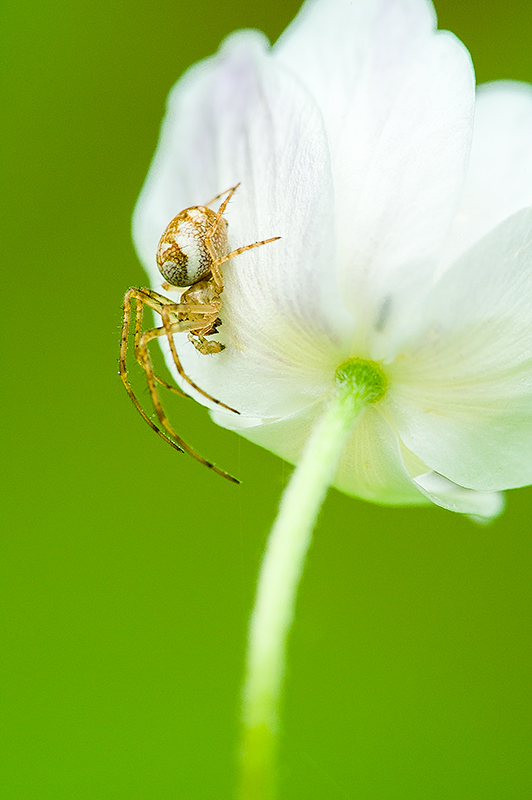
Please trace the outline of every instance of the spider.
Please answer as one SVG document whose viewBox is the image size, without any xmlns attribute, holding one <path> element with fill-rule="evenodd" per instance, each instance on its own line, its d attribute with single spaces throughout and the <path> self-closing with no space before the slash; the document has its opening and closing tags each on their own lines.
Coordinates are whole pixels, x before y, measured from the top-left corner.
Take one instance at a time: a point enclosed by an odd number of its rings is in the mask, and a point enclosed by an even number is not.
<svg viewBox="0 0 532 800">
<path fill-rule="evenodd" d="M 193 206 L 182 211 L 170 221 L 159 242 L 156 258 L 159 269 L 165 280 L 163 288 L 187 287 L 177 303 L 148 288 L 131 288 L 125 293 L 119 363 L 119 373 L 126 390 L 138 411 L 154 431 L 178 451 L 188 453 L 213 471 L 232 482 L 239 483 L 237 479 L 205 459 L 184 442 L 173 429 L 162 407 L 157 386 L 159 384 L 180 396 L 189 397 L 184 392 L 157 376 L 153 369 L 147 344 L 152 340 L 166 335 L 175 366 L 180 376 L 193 388 L 216 405 L 238 414 L 237 410 L 210 395 L 189 378 L 182 367 L 174 341 L 174 333 L 187 332 L 189 341 L 204 355 L 219 353 L 224 349 L 224 344 L 206 339 L 216 333 L 221 321 L 219 315 L 222 308 L 221 294 L 224 288 L 222 265 L 239 254 L 279 239 L 275 237 L 244 246 L 230 252 L 227 235 L 227 223 L 223 214 L 240 183 L 215 197 L 204 206 Z M 150 397 L 161 428 L 150 417 L 140 404 L 129 382 L 127 366 L 127 356 L 133 301 L 135 301 L 134 353 L 137 361 L 145 371 Z M 144 305 L 149 307 L 161 316 L 162 326 L 142 331 Z M 209 206 L 225 195 L 227 195 L 215 213 Z"/>
</svg>

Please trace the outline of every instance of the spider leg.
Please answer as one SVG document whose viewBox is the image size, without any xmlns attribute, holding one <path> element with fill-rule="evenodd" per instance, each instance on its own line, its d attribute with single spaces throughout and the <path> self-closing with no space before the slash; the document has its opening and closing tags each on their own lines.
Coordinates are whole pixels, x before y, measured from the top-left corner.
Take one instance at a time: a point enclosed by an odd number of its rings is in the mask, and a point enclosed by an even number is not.
<svg viewBox="0 0 532 800">
<path fill-rule="evenodd" d="M 208 206 L 227 193 L 227 196 L 220 206 L 213 222 L 205 237 L 205 245 L 211 258 L 212 262 L 211 270 L 214 282 L 220 293 L 223 289 L 223 278 L 220 266 L 230 259 L 248 250 L 280 239 L 282 237 L 275 237 L 261 241 L 239 248 L 220 258 L 216 254 L 212 241 L 219 224 L 221 218 L 229 202 L 236 190 L 240 186 L 240 182 L 233 187 L 218 195 L 205 205 Z"/>
<path fill-rule="evenodd" d="M 208 207 L 209 206 L 221 197 L 226 194 L 230 192 L 230 196 L 232 196 L 236 190 L 240 185 L 240 182 L 233 187 L 229 189 L 222 192 L 213 198 L 208 202 L 204 204 L 204 205 Z"/>
<path fill-rule="evenodd" d="M 222 272 L 220 268 L 223 263 L 246 251 L 280 239 L 281 237 L 277 236 L 269 239 L 257 242 L 241 247 L 221 257 L 217 257 L 211 238 L 205 236 L 205 245 L 212 260 L 211 271 L 214 281 L 220 292 L 223 290 L 223 281 Z"/>
<path fill-rule="evenodd" d="M 231 198 L 240 184 L 238 183 L 228 191 L 227 196 L 220 205 L 212 224 L 206 234 L 204 239 L 205 245 L 208 251 L 212 261 L 212 265 L 211 270 L 214 282 L 220 293 L 223 289 L 223 279 L 221 271 L 219 269 L 218 259 L 212 243 L 212 239 L 215 234 L 221 219 Z"/>
<path fill-rule="evenodd" d="M 178 436 L 171 426 L 164 412 L 159 398 L 155 376 L 151 365 L 151 361 L 146 342 L 153 338 L 153 330 L 141 335 L 136 343 L 139 360 L 145 371 L 151 399 L 159 421 L 166 430 L 168 435 L 157 426 L 150 418 L 140 404 L 129 382 L 127 367 L 127 354 L 133 298 L 138 303 L 145 303 L 160 313 L 160 309 L 164 308 L 168 301 L 164 298 L 151 290 L 132 288 L 125 294 L 123 309 L 123 321 L 120 350 L 119 365 L 119 373 L 127 392 L 135 406 L 143 418 L 156 433 L 178 451 L 187 453 L 206 466 L 221 476 L 234 483 L 240 483 L 237 479 L 205 459 L 197 453 Z M 167 332 L 163 329 L 158 329 L 161 336 Z"/>
<path fill-rule="evenodd" d="M 175 431 L 172 427 L 162 407 L 153 374 L 147 343 L 150 340 L 146 334 L 151 334 L 154 330 L 145 332 L 141 337 L 139 344 L 139 352 L 143 360 L 143 364 L 146 374 L 149 390 L 153 405 L 160 423 L 161 423 L 169 435 L 179 446 L 184 451 L 206 466 L 214 471 L 221 476 L 235 483 L 239 483 L 239 481 L 228 473 L 216 467 L 213 463 L 206 460 L 188 445 L 184 441 Z M 160 329 L 154 329 L 162 332 L 158 335 L 161 335 L 165 332 Z"/>
<path fill-rule="evenodd" d="M 138 290 L 130 289 L 125 296 L 123 306 L 123 319 L 120 348 L 119 365 L 119 371 L 120 377 L 125 388 L 134 405 L 142 417 L 153 430 L 179 452 L 183 452 L 182 448 L 159 429 L 146 413 L 137 398 L 129 381 L 127 366 L 127 354 L 129 338 L 132 307 L 132 300 L 136 299 L 139 303 Z"/>
<path fill-rule="evenodd" d="M 134 338 L 134 351 L 135 357 L 140 366 L 144 366 L 139 355 L 139 348 L 138 344 L 142 331 L 143 315 L 144 303 L 137 295 L 135 311 L 136 312 Z M 154 372 L 153 373 L 154 379 L 161 385 L 179 396 L 186 397 L 190 397 L 185 393 L 178 388 L 162 379 Z"/>
<path fill-rule="evenodd" d="M 250 244 L 239 248 L 233 251 L 222 257 L 215 258 L 213 265 L 217 268 L 222 264 L 240 254 L 246 251 L 266 244 L 280 239 L 280 236 L 276 236 L 271 238 Z"/>
<path fill-rule="evenodd" d="M 175 345 L 173 334 L 177 332 L 193 331 L 197 329 L 201 330 L 208 326 L 210 326 L 217 316 L 219 309 L 207 305 L 203 306 L 199 305 L 176 304 L 172 307 L 164 307 L 161 312 L 161 316 L 163 321 L 164 331 L 166 334 L 176 369 L 183 379 L 187 381 L 189 385 L 212 402 L 234 413 L 239 414 L 237 410 L 218 400 L 203 390 L 187 375 L 182 366 Z M 169 318 L 169 313 L 175 313 L 175 309 L 177 309 L 181 306 L 188 311 L 195 310 L 194 313 L 205 313 L 205 320 L 204 324 L 198 320 L 193 321 L 189 320 L 181 322 L 172 322 Z M 154 334 L 149 338 L 154 338 L 161 335 L 161 329 L 155 329 L 149 333 Z"/>
</svg>

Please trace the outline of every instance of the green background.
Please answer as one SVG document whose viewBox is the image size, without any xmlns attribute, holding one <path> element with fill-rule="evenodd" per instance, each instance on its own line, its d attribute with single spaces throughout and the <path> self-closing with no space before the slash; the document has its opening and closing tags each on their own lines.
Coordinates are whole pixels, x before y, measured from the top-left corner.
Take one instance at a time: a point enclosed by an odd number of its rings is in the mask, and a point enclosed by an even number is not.
<svg viewBox="0 0 532 800">
<path fill-rule="evenodd" d="M 155 146 L 167 91 L 188 65 L 213 52 L 226 34 L 239 27 L 258 27 L 274 41 L 299 8 L 298 0 L 230 3 L 130 0 L 55 2 L 2 0 L 3 101 L 2 311 L 3 456 L 2 463 L 1 611 L 0 794 L 1 798 L 54 798 L 230 799 L 234 785 L 239 693 L 247 622 L 260 557 L 289 469 L 279 459 L 216 427 L 201 407 L 177 398 L 171 414 L 185 440 L 244 480 L 241 487 L 231 485 L 157 439 L 136 413 L 116 374 L 123 291 L 146 281 L 130 242 L 130 215 Z M 507 513 L 487 529 L 438 509 L 386 510 L 331 492 L 321 516 L 302 587 L 290 649 L 282 744 L 282 800 L 474 798 L 500 800 L 531 797 L 531 489 L 509 493 Z M 452 29 L 470 48 L 480 81 L 498 78 L 532 79 L 532 20 L 528 1 L 439 0 L 440 27 Z"/>
</svg>

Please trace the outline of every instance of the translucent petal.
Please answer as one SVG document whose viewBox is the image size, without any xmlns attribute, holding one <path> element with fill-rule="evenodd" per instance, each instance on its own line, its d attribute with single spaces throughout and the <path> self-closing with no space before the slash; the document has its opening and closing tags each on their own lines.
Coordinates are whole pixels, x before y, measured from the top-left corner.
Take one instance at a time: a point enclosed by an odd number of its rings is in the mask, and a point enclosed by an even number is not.
<svg viewBox="0 0 532 800">
<path fill-rule="evenodd" d="M 530 484 L 532 478 L 532 212 L 532 208 L 521 211 L 502 223 L 446 272 L 419 313 L 424 319 L 415 336 L 387 369 L 390 380 L 387 402 L 394 423 L 404 443 L 432 469 L 462 486 L 483 491 L 493 491 Z"/>
<path fill-rule="evenodd" d="M 160 281 L 152 262 L 157 240 L 169 219 L 185 206 L 205 202 L 215 194 L 241 182 L 227 212 L 231 248 L 279 235 L 281 240 L 246 252 L 224 265 L 223 324 L 217 337 L 227 346 L 225 352 L 207 356 L 198 353 L 182 334 L 176 336 L 183 366 L 192 379 L 212 395 L 244 413 L 259 415 L 284 415 L 309 404 L 329 389 L 336 367 L 351 338 L 353 321 L 342 305 L 336 280 L 332 188 L 329 154 L 322 118 L 311 96 L 287 70 L 270 58 L 264 37 L 254 32 L 241 32 L 228 38 L 218 55 L 191 69 L 172 91 L 158 149 L 135 214 L 134 227 L 136 245 L 156 287 Z"/>
<path fill-rule="evenodd" d="M 504 496 L 500 493 L 479 492 L 459 486 L 436 473 L 430 472 L 416 478 L 415 482 L 423 493 L 434 503 L 448 510 L 469 515 L 487 521 L 493 519 L 502 513 L 505 503 Z"/>
<path fill-rule="evenodd" d="M 464 182 L 472 130 L 474 99 L 474 76 L 468 53 L 452 34 L 434 32 L 435 19 L 431 4 L 419 0 L 335 2 L 319 1 L 305 5 L 300 15 L 276 45 L 276 55 L 295 70 L 316 97 L 323 114 L 331 146 L 335 193 L 339 260 L 344 297 L 358 319 L 367 318 L 367 327 L 377 327 L 391 296 L 399 306 L 404 297 L 423 290 L 423 282 L 429 278 L 455 212 Z"/>
<path fill-rule="evenodd" d="M 462 200 L 442 260 L 442 267 L 452 264 L 459 256 L 501 222 L 522 208 L 532 205 L 532 85 L 509 81 L 501 81 L 482 85 L 478 88 L 473 139 L 467 179 Z"/>
<path fill-rule="evenodd" d="M 324 117 L 333 149 L 338 150 L 344 121 L 340 115 L 347 112 L 359 99 L 359 86 L 365 79 L 365 72 L 378 71 L 382 77 L 378 101 L 385 109 L 393 104 L 394 91 L 400 83 L 403 63 L 412 57 L 412 52 L 431 36 L 436 26 L 436 18 L 432 4 L 423 0 L 356 0 L 306 0 L 299 13 L 274 46 L 275 56 L 289 67 L 313 93 Z M 381 59 L 376 58 L 380 48 Z"/>
<path fill-rule="evenodd" d="M 375 407 L 366 408 L 349 435 L 334 483 L 335 487 L 344 492 L 377 503 L 395 505 L 424 505 L 428 501 L 406 471 L 397 435 Z M 246 438 L 273 452 L 292 463 L 296 463 L 305 444 L 325 407 L 321 401 L 281 420 L 249 420 L 219 411 L 211 412 L 214 420 L 224 427 L 237 431 Z"/>
<path fill-rule="evenodd" d="M 434 265 L 453 218 L 465 177 L 472 127 L 474 79 L 468 55 L 454 37 L 443 33 L 433 37 L 407 75 L 379 135 L 374 138 L 367 163 L 358 166 L 359 182 L 337 193 L 339 201 L 350 191 L 350 204 L 345 200 L 337 209 L 337 226 L 340 233 L 339 262 L 344 286 L 355 313 L 364 311 L 374 330 L 383 328 L 381 320 L 383 306 L 393 300 L 392 314 L 406 300 L 422 292 L 431 277 Z"/>
</svg>

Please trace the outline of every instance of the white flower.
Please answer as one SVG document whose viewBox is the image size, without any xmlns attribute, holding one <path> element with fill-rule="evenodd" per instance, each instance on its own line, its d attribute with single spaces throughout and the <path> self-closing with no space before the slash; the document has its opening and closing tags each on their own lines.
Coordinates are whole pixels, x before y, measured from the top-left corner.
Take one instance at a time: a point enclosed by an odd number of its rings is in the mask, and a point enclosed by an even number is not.
<svg viewBox="0 0 532 800">
<path fill-rule="evenodd" d="M 218 54 L 190 69 L 172 91 L 158 149 L 135 213 L 133 238 L 155 289 L 162 291 L 154 256 L 159 238 L 170 219 L 187 206 L 198 205 L 240 181 L 226 214 L 232 248 L 278 235 L 281 241 L 248 251 L 224 265 L 223 323 L 218 339 L 227 345 L 222 353 L 206 356 L 198 353 L 182 334 L 175 337 L 186 373 L 207 392 L 240 411 L 241 416 L 214 410 L 214 420 L 294 463 L 328 402 L 338 366 L 349 357 L 378 361 L 389 383 L 383 400 L 366 407 L 348 440 L 334 484 L 342 491 L 383 504 L 434 503 L 456 511 L 490 518 L 502 509 L 500 490 L 532 483 L 532 88 L 521 83 L 501 82 L 481 86 L 475 97 L 474 75 L 468 52 L 450 32 L 437 32 L 434 10 L 427 0 L 309 0 L 273 49 L 258 32 L 241 31 L 226 39 Z"/>
</svg>

